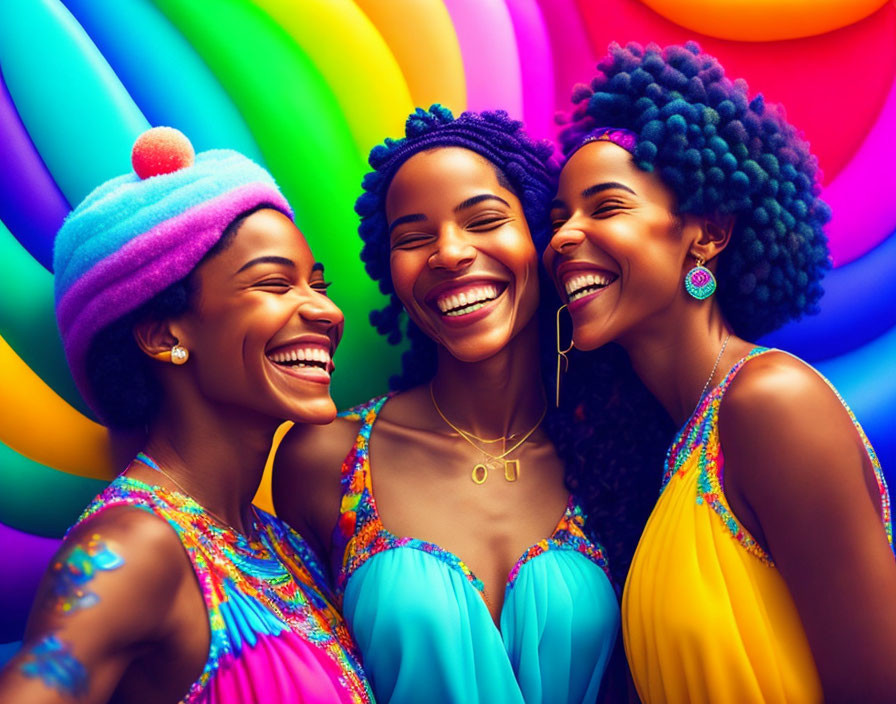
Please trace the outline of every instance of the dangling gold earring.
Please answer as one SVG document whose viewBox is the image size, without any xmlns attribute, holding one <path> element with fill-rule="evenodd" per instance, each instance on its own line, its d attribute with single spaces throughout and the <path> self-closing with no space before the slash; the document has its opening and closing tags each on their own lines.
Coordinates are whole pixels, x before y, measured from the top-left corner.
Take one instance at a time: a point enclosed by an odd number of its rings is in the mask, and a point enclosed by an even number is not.
<svg viewBox="0 0 896 704">
<path fill-rule="evenodd" d="M 556 345 L 557 355 L 555 407 L 559 407 L 560 397 L 560 388 L 561 374 L 568 370 L 569 362 L 567 354 L 574 346 L 574 341 L 571 340 L 569 346 L 565 349 L 561 349 L 560 332 L 560 313 L 569 306 L 565 304 L 558 308 L 556 316 Z M 561 373 L 561 363 L 563 367 Z"/>
<path fill-rule="evenodd" d="M 188 349 L 177 343 L 167 350 L 149 355 L 153 358 L 164 362 L 169 362 L 175 365 L 183 365 L 189 359 L 189 353 Z"/>
</svg>

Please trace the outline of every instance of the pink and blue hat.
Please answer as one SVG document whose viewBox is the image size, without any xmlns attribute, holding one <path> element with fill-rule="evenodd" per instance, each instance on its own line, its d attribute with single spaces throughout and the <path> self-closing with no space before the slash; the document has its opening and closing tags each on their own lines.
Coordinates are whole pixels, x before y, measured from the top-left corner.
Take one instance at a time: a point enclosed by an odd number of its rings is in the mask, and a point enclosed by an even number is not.
<svg viewBox="0 0 896 704">
<path fill-rule="evenodd" d="M 101 330 L 136 309 L 190 273 L 221 237 L 227 226 L 240 215 L 259 206 L 269 206 L 293 218 L 293 212 L 270 174 L 251 160 L 232 150 L 211 150 L 195 155 L 187 138 L 172 128 L 156 127 L 140 135 L 131 154 L 134 171 L 101 184 L 82 201 L 67 218 L 57 236 L 54 251 L 55 293 L 57 322 L 72 375 L 86 401 L 95 407 L 87 380 L 86 357 L 92 341 Z"/>
</svg>

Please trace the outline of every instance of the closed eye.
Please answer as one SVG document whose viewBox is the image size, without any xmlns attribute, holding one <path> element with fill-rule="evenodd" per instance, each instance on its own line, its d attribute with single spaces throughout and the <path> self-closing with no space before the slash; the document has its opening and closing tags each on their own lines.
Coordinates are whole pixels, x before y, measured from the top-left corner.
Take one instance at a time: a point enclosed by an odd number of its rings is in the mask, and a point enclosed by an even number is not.
<svg viewBox="0 0 896 704">
<path fill-rule="evenodd" d="M 391 249 L 413 249 L 424 245 L 431 240 L 431 235 L 423 233 L 408 233 L 408 234 L 396 237 L 391 244 Z"/>
<path fill-rule="evenodd" d="M 604 202 L 592 212 L 592 217 L 606 217 L 625 209 L 623 202 L 613 201 L 611 202 Z"/>
<path fill-rule="evenodd" d="M 266 279 L 255 284 L 254 287 L 259 288 L 265 288 L 281 290 L 286 290 L 292 287 L 291 281 L 281 278 L 275 279 Z"/>
<path fill-rule="evenodd" d="M 496 229 L 510 220 L 511 219 L 504 215 L 496 216 L 487 216 L 478 218 L 468 224 L 467 228 L 472 231 L 477 232 L 482 232 L 489 231 Z"/>
</svg>

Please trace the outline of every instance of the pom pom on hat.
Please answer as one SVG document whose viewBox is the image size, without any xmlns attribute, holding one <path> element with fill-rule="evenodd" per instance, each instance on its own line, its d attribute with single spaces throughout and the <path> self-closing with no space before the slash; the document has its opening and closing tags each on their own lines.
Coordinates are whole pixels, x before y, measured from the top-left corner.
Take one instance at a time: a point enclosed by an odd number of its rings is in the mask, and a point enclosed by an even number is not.
<svg viewBox="0 0 896 704">
<path fill-rule="evenodd" d="M 175 128 L 162 126 L 152 128 L 142 133 L 136 140 L 132 149 L 131 160 L 135 172 L 142 179 L 170 173 L 193 165 L 195 158 L 195 152 L 188 138 L 181 132 Z"/>
</svg>

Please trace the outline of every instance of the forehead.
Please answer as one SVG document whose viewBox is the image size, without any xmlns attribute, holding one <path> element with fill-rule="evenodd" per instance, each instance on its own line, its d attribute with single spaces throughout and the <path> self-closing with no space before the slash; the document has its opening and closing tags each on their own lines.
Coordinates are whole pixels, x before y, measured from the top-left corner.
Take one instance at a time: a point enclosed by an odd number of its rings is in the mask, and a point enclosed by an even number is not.
<svg viewBox="0 0 896 704">
<path fill-rule="evenodd" d="M 408 159 L 398 170 L 393 178 L 386 195 L 386 211 L 389 218 L 399 210 L 432 201 L 440 201 L 453 206 L 471 195 L 487 192 L 499 194 L 506 199 L 510 192 L 500 184 L 495 165 L 477 153 L 467 149 L 456 147 L 442 147 L 418 153 Z"/>
<path fill-rule="evenodd" d="M 636 165 L 632 156 L 628 151 L 611 142 L 597 141 L 586 144 L 574 153 L 561 170 L 557 198 L 567 204 L 572 204 L 582 199 L 582 192 L 596 185 L 606 183 L 618 183 L 634 191 L 634 198 L 646 203 L 653 203 L 669 209 L 675 208 L 676 198 L 674 192 L 666 186 L 655 172 L 646 172 Z"/>
<path fill-rule="evenodd" d="M 604 141 L 596 141 L 584 145 L 573 154 L 563 167 L 560 177 L 560 190 L 566 189 L 585 188 L 594 183 L 605 181 L 617 181 L 626 185 L 629 181 L 638 182 L 647 174 L 636 166 L 630 153 L 618 145 Z"/>
<path fill-rule="evenodd" d="M 201 269 L 207 266 L 210 271 L 234 272 L 247 262 L 257 257 L 270 256 L 277 256 L 289 259 L 300 266 L 313 264 L 313 258 L 308 243 L 290 218 L 278 211 L 271 209 L 264 209 L 254 212 L 242 222 L 227 247 L 202 265 Z"/>
</svg>

